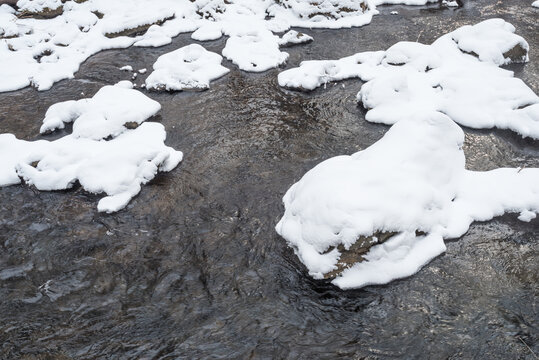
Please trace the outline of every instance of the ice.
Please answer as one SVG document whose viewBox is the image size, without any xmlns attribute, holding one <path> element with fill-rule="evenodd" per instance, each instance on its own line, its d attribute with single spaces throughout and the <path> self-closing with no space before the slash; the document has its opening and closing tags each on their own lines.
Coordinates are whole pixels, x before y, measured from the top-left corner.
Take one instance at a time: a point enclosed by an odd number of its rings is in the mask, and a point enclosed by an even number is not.
<svg viewBox="0 0 539 360">
<path fill-rule="evenodd" d="M 4 156 L 0 157 L 0 186 L 19 184 L 21 180 L 39 190 L 49 191 L 72 188 L 77 181 L 87 192 L 107 194 L 98 202 L 98 211 L 115 212 L 125 207 L 131 199 L 139 193 L 142 185 L 154 178 L 158 171 L 166 172 L 175 168 L 182 159 L 182 153 L 165 145 L 166 132 L 163 126 L 157 123 L 142 123 L 161 109 L 159 104 L 128 86 L 127 81 L 114 86 L 105 86 L 93 98 L 59 103 L 50 107 L 43 123 L 42 131 L 48 131 L 63 127 L 64 122 L 73 122 L 73 133 L 53 141 L 40 140 L 36 141 L 19 140 L 13 134 L 0 134 L 0 151 Z"/>
<path fill-rule="evenodd" d="M 500 19 L 491 19 L 472 26 L 465 26 L 441 37 L 431 45 L 409 42 L 399 42 L 384 52 L 363 52 L 338 60 L 304 61 L 298 67 L 280 73 L 278 79 L 281 86 L 296 89 L 311 90 L 328 82 L 358 77 L 366 81 L 358 94 L 358 100 L 368 111 L 366 117 L 368 121 L 391 125 L 403 117 L 409 116 L 418 109 L 429 109 L 443 112 L 459 124 L 474 128 L 496 128 L 513 130 L 525 137 L 539 138 L 539 97 L 522 81 L 514 77 L 512 72 L 497 66 L 513 62 L 524 62 L 528 60 L 528 43 L 515 33 L 512 25 Z"/>
<path fill-rule="evenodd" d="M 332 281 L 342 288 L 360 287 L 370 284 L 384 284 L 394 279 L 411 275 L 446 249 L 442 239 L 457 238 L 466 232 L 473 221 L 487 221 L 506 212 L 521 213 L 521 220 L 529 219 L 539 211 L 539 169 L 498 169 L 486 172 L 465 171 L 465 158 L 462 150 L 464 135 L 461 129 L 447 116 L 438 112 L 426 110 L 404 118 L 391 127 L 384 137 L 369 148 L 349 156 L 338 156 L 322 162 L 304 175 L 302 179 L 291 187 L 284 196 L 285 213 L 276 227 L 277 232 L 286 239 L 314 278 L 318 278 L 335 269 L 340 255 L 338 244 L 348 250 L 360 236 L 369 236 L 381 232 L 399 233 L 382 244 L 374 245 L 365 256 L 365 261 L 355 264 Z"/>
<path fill-rule="evenodd" d="M 157 60 L 153 67 L 154 71 L 150 74 L 146 80 L 146 86 L 148 89 L 161 90 L 191 90 L 196 89 L 201 90 L 208 89 L 210 81 L 214 80 L 226 74 L 230 71 L 221 65 L 222 57 L 218 54 L 208 51 L 198 44 L 192 44 L 161 56 Z"/>
</svg>

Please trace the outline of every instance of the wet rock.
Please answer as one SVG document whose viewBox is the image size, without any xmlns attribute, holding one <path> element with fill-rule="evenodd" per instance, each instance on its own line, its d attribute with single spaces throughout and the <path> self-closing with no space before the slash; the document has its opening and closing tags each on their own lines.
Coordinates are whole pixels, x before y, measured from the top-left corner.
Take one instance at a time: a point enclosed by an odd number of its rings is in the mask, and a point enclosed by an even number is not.
<svg viewBox="0 0 539 360">
<path fill-rule="evenodd" d="M 125 128 L 133 130 L 131 129 L 135 129 L 140 125 L 136 122 L 126 122 L 124 125 Z"/>
<path fill-rule="evenodd" d="M 360 236 L 356 242 L 355 242 L 347 251 L 341 243 L 337 248 L 341 255 L 337 264 L 337 268 L 334 270 L 325 274 L 324 279 L 333 279 L 339 275 L 345 270 L 351 267 L 355 264 L 364 260 L 364 256 L 372 246 L 383 243 L 393 236 L 397 234 L 396 232 L 378 232 L 371 236 Z M 334 250 L 331 247 L 328 251 Z"/>
<path fill-rule="evenodd" d="M 153 23 L 140 25 L 136 27 L 126 29 L 119 32 L 108 33 L 104 35 L 109 38 L 114 38 L 124 36 L 134 37 L 144 35 L 149 28 L 154 25 L 161 25 L 165 22 L 174 18 L 174 16 L 170 16 L 160 20 Z M 99 18 L 99 15 L 95 15 Z"/>
<path fill-rule="evenodd" d="M 46 19 L 51 19 L 63 14 L 63 6 L 59 6 L 61 7 L 54 9 L 49 8 L 45 8 L 41 11 L 35 12 L 24 10 L 20 12 L 17 16 L 20 18 L 25 18 Z"/>
<path fill-rule="evenodd" d="M 528 53 L 527 49 L 523 48 L 520 43 L 516 45 L 511 49 L 503 54 L 504 58 L 508 58 L 510 59 L 512 63 L 521 63 L 526 62 L 527 57 Z"/>
</svg>

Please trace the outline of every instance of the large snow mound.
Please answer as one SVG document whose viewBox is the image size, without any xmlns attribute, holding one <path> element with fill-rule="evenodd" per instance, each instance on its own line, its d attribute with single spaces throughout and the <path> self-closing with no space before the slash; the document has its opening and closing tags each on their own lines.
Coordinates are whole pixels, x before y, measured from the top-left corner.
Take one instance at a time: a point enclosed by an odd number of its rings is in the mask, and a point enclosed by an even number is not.
<svg viewBox="0 0 539 360">
<path fill-rule="evenodd" d="M 514 33 L 515 27 L 501 19 L 491 19 L 472 26 L 465 26 L 441 37 L 431 45 L 409 42 L 399 42 L 386 51 L 360 53 L 337 60 L 305 61 L 297 68 L 290 69 L 279 74 L 279 85 L 295 89 L 311 90 L 328 82 L 358 77 L 366 81 L 358 94 L 358 100 L 369 110 L 366 116 L 367 121 L 388 124 L 392 124 L 412 114 L 418 109 L 429 109 L 443 112 L 460 124 L 474 128 L 492 128 L 509 129 L 527 137 L 539 138 L 539 98 L 522 80 L 513 77 L 513 72 L 497 67 L 504 64 L 528 61 L 528 43 L 521 37 Z"/>
<path fill-rule="evenodd" d="M 63 127 L 64 122 L 73 122 L 73 133 L 54 141 L 39 140 L 31 142 L 17 139 L 13 134 L 0 134 L 0 186 L 18 184 L 22 181 L 40 190 L 51 191 L 71 188 L 78 181 L 85 190 L 92 193 L 104 193 L 108 195 L 98 202 L 98 211 L 115 212 L 125 207 L 131 199 L 139 193 L 142 185 L 154 178 L 158 171 L 166 172 L 175 168 L 182 159 L 182 153 L 165 145 L 166 132 L 163 126 L 157 123 L 143 123 L 146 119 L 154 114 L 160 109 L 160 105 L 135 90 L 127 88 L 125 82 L 115 86 L 105 86 L 93 98 L 56 104 L 49 108 L 42 129 L 48 131 Z"/>
<path fill-rule="evenodd" d="M 198 44 L 192 44 L 161 56 L 157 60 L 153 66 L 154 70 L 146 80 L 146 88 L 158 90 L 204 90 L 209 88 L 210 81 L 214 80 L 226 74 L 230 71 L 221 65 L 222 57 L 215 53 L 208 51 Z"/>
<path fill-rule="evenodd" d="M 398 233 L 382 244 L 374 245 L 365 256 L 365 260 L 343 271 L 333 282 L 341 288 L 360 287 L 371 284 L 384 284 L 394 279 L 411 275 L 435 257 L 445 251 L 444 238 L 455 238 L 464 234 L 473 221 L 484 221 L 507 212 L 521 212 L 525 215 L 539 213 L 539 169 L 498 169 L 486 172 L 465 171 L 465 158 L 462 149 L 464 133 L 448 116 L 429 110 L 403 119 L 391 127 L 384 137 L 369 148 L 349 156 L 338 156 L 322 162 L 304 175 L 302 179 L 291 187 L 284 196 L 285 213 L 276 227 L 277 232 L 286 239 L 314 278 L 318 278 L 335 269 L 342 254 L 339 248 L 349 249 L 360 236 L 368 236 L 380 233 Z"/>
</svg>

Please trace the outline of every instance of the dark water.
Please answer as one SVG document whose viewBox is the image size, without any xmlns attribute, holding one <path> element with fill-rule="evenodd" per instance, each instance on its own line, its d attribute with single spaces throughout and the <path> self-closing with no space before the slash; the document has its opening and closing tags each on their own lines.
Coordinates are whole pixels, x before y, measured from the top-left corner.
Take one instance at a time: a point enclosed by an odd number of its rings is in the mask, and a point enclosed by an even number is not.
<svg viewBox="0 0 539 360">
<path fill-rule="evenodd" d="M 474 224 L 463 238 L 448 242 L 448 250 L 413 277 L 384 285 L 346 292 L 309 278 L 300 262 L 273 229 L 283 212 L 281 198 L 285 191 L 309 169 L 326 158 L 363 149 L 381 137 L 388 127 L 367 123 L 354 98 L 361 82 L 347 81 L 307 94 L 285 91 L 276 84 L 277 69 L 259 75 L 240 72 L 227 62 L 232 71 L 204 93 L 148 94 L 164 106 L 159 119 L 168 130 L 167 144 L 185 152 L 185 160 L 173 172 L 156 177 L 124 211 L 111 215 L 96 213 L 97 197 L 78 189 L 61 192 L 37 192 L 23 185 L 0 189 L 0 359 L 104 359 L 283 358 L 291 359 L 334 358 L 535 359 L 532 351 L 539 355 L 537 303 L 539 219 L 523 224 L 510 214 L 486 223 Z M 361 51 L 385 49 L 400 40 L 429 42 L 462 25 L 497 16 L 512 22 L 531 45 L 530 63 L 512 69 L 538 93 L 539 87 L 539 10 L 530 7 L 531 1 L 469 1 L 459 10 L 428 7 L 383 6 L 371 25 L 359 29 L 306 31 L 315 37 L 315 43 L 290 49 L 289 68 L 306 59 L 337 58 Z M 100 87 L 130 77 L 117 68 L 129 63 L 136 68 L 151 67 L 157 56 L 191 42 L 188 34 L 179 36 L 172 45 L 157 49 L 132 49 L 102 52 L 87 61 L 73 80 L 60 82 L 43 94 L 30 89 L 0 95 L 0 133 L 11 132 L 24 139 L 38 139 L 40 122 L 48 106 L 56 102 L 93 95 Z M 539 167 L 539 143 L 505 131 L 474 131 L 465 128 L 467 161 L 469 169 L 484 170 L 506 166 Z M 203 43 L 210 50 L 220 52 L 225 40 Z M 397 17 L 388 13 L 398 9 Z"/>
</svg>

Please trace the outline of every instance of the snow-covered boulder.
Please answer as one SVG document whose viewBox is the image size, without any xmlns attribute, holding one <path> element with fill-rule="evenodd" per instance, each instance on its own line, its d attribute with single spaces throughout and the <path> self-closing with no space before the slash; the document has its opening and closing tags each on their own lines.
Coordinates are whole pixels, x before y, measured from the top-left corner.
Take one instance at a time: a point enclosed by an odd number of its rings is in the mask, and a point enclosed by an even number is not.
<svg viewBox="0 0 539 360">
<path fill-rule="evenodd" d="M 485 221 L 506 212 L 539 213 L 539 169 L 499 169 L 487 172 L 465 171 L 465 160 L 462 148 L 464 137 L 462 130 L 445 115 L 434 111 L 426 111 L 402 120 L 394 125 L 381 140 L 364 150 L 349 156 L 338 156 L 320 163 L 289 189 L 284 197 L 285 213 L 276 227 L 277 232 L 285 238 L 313 277 L 322 278 L 328 273 L 340 268 L 341 272 L 332 282 L 343 288 L 359 287 L 371 284 L 383 284 L 395 279 L 411 275 L 432 259 L 445 251 L 444 238 L 456 238 L 465 233 L 473 221 Z M 348 268 L 339 264 L 340 258 L 360 240 L 369 237 L 376 244 L 379 240 L 374 235 L 397 233 L 381 244 L 377 244 L 361 257 L 365 260 Z"/>
<path fill-rule="evenodd" d="M 441 37 L 430 46 L 414 42 L 399 42 L 386 51 L 360 53 L 338 60 L 304 61 L 298 68 L 290 69 L 279 74 L 279 85 L 293 89 L 310 90 L 329 82 L 358 77 L 365 81 L 357 97 L 359 102 L 368 110 L 366 120 L 390 125 L 414 113 L 419 109 L 441 111 L 460 124 L 474 128 L 496 128 L 513 130 L 525 137 L 539 138 L 539 97 L 522 81 L 514 77 L 512 72 L 498 67 L 513 61 L 527 61 L 528 43 L 514 32 L 516 28 L 501 19 L 491 19 L 473 26 L 465 26 Z"/>
<path fill-rule="evenodd" d="M 165 145 L 166 132 L 163 125 L 151 122 L 142 123 L 160 109 L 160 105 L 137 91 L 126 88 L 126 83 L 122 84 L 103 88 L 91 99 L 59 103 L 52 106 L 47 113 L 42 130 L 52 130 L 63 127 L 63 123 L 73 121 L 73 133 L 54 141 L 39 140 L 31 142 L 17 139 L 11 134 L 0 134 L 0 181 L 0 186 L 18 184 L 22 181 L 43 191 L 70 189 L 77 181 L 87 192 L 107 194 L 98 202 L 98 211 L 115 212 L 125 207 L 131 199 L 139 193 L 142 185 L 153 179 L 158 171 L 165 172 L 174 169 L 182 159 L 182 153 Z"/>
<path fill-rule="evenodd" d="M 245 25 L 234 29 L 234 32 L 229 34 L 230 38 L 227 40 L 226 45 L 222 52 L 223 56 L 230 60 L 241 69 L 250 72 L 262 72 L 280 65 L 284 63 L 288 58 L 289 54 L 285 52 L 281 52 L 279 48 L 279 37 L 268 30 L 260 27 Z"/>
<path fill-rule="evenodd" d="M 209 88 L 210 81 L 214 80 L 228 73 L 228 69 L 221 65 L 222 57 L 215 53 L 208 51 L 198 44 L 192 44 L 161 56 L 157 60 L 153 66 L 154 71 L 149 75 L 145 82 L 148 89 L 173 91 L 188 90 L 204 90 Z"/>
<path fill-rule="evenodd" d="M 73 122 L 73 129 L 72 136 L 76 138 L 82 137 L 97 140 L 118 136 L 128 128 L 134 128 L 157 113 L 161 108 L 160 104 L 144 95 L 140 92 L 133 89 L 131 82 L 122 82 L 114 86 L 106 86 L 102 88 L 91 98 L 76 101 L 72 100 L 54 104 L 47 111 L 40 132 L 45 133 L 64 128 L 64 124 Z"/>
</svg>

